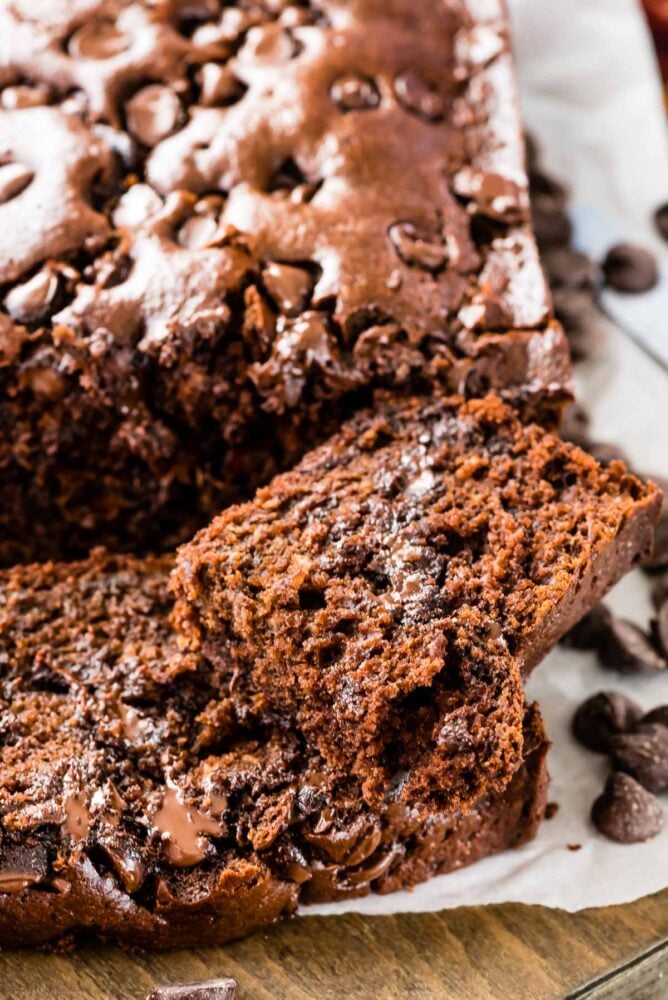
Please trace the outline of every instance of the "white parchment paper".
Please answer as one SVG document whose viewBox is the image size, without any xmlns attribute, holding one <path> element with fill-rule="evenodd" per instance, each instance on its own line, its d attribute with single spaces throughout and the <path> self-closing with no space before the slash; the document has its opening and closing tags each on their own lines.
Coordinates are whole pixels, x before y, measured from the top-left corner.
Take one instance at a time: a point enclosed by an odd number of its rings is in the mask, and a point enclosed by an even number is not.
<svg viewBox="0 0 668 1000">
<path fill-rule="evenodd" d="M 651 216 L 656 205 L 668 199 L 668 143 L 653 52 L 636 0 L 511 0 L 525 117 L 544 145 L 546 164 L 569 181 L 576 203 L 614 216 L 631 238 L 652 242 Z M 527 693 L 540 702 L 553 745 L 550 752 L 551 799 L 560 805 L 556 816 L 543 824 L 536 840 L 520 849 L 484 860 L 470 868 L 434 879 L 407 892 L 303 909 L 305 913 L 360 912 L 370 914 L 439 910 L 458 906 L 513 901 L 574 910 L 626 902 L 668 886 L 668 795 L 664 796 L 667 828 L 650 843 L 630 846 L 613 844 L 596 833 L 589 820 L 590 805 L 601 789 L 607 769 L 604 758 L 581 749 L 570 736 L 570 721 L 577 706 L 589 695 L 606 687 L 624 691 L 647 708 L 668 702 L 668 677 L 626 679 L 599 667 L 593 655 L 558 648 L 536 669 Z M 593 416 L 593 436 L 624 445 L 638 469 L 668 476 L 668 375 L 625 335 L 609 323 L 603 327 L 605 339 L 596 358 L 578 369 L 578 391 Z M 620 583 L 608 600 L 617 612 L 645 623 L 649 614 L 646 579 L 636 572 Z"/>
</svg>

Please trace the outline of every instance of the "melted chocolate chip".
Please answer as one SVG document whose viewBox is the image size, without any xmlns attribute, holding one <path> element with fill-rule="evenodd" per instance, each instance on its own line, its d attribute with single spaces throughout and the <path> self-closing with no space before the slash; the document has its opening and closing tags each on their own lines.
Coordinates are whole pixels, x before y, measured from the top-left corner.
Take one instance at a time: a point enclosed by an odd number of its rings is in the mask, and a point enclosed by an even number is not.
<svg viewBox="0 0 668 1000">
<path fill-rule="evenodd" d="M 598 831 L 611 840 L 627 844 L 647 841 L 658 834 L 664 826 L 664 818 L 662 809 L 656 798 L 631 777 L 623 773 L 616 773 L 609 778 L 602 793 L 592 806 L 591 818 Z"/>
<path fill-rule="evenodd" d="M 333 101 L 344 111 L 366 110 L 376 107 L 380 102 L 380 95 L 374 81 L 366 77 L 353 74 L 349 74 L 340 78 L 333 83 L 330 92 Z"/>
<path fill-rule="evenodd" d="M 603 263 L 602 267 L 606 282 L 609 286 L 617 291 L 625 293 L 642 293 L 650 290 L 658 283 L 659 275 L 656 259 L 653 254 L 643 248 L 629 244 L 620 244 L 610 249 Z"/>
<path fill-rule="evenodd" d="M 20 322 L 31 323 L 41 320 L 48 314 L 49 310 L 57 295 L 59 284 L 58 274 L 49 267 L 45 267 L 26 282 L 16 286 L 10 290 L 5 298 L 5 307 L 12 318 Z"/>
<path fill-rule="evenodd" d="M 157 986 L 147 997 L 146 1000 L 235 1000 L 237 982 L 230 978 L 218 978 L 204 981 Z"/>
<path fill-rule="evenodd" d="M 429 231 L 409 221 L 394 223 L 388 230 L 389 237 L 398 255 L 406 264 L 416 266 L 425 270 L 435 271 L 443 267 L 448 258 L 447 249 L 440 235 Z"/>
<path fill-rule="evenodd" d="M 223 66 L 216 63 L 205 63 L 198 72 L 197 79 L 200 86 L 200 103 L 207 107 L 225 106 L 235 102 L 241 98 L 246 90 L 245 86 L 233 73 L 227 66 Z"/>
<path fill-rule="evenodd" d="M 130 42 L 128 38 L 112 21 L 91 19 L 87 21 L 73 33 L 68 44 L 68 50 L 71 56 L 82 59 L 106 59 L 118 55 L 129 47 Z"/>
<path fill-rule="evenodd" d="M 457 173 L 453 179 L 453 189 L 457 195 L 470 200 L 472 213 L 508 224 L 521 221 L 524 215 L 521 190 L 515 182 L 497 173 L 480 171 L 465 167 Z"/>
<path fill-rule="evenodd" d="M 592 751 L 604 753 L 608 752 L 615 736 L 626 732 L 639 722 L 642 716 L 642 710 L 639 705 L 619 692 L 603 691 L 587 699 L 577 710 L 573 718 L 572 729 L 574 735 L 581 744 Z"/>
<path fill-rule="evenodd" d="M 269 262 L 263 270 L 262 275 L 264 286 L 282 313 L 292 317 L 296 316 L 304 310 L 309 299 L 313 283 L 312 276 L 304 268 L 276 262 Z"/>
<path fill-rule="evenodd" d="M 0 205 L 4 204 L 17 196 L 29 185 L 35 175 L 31 170 L 19 163 L 9 163 L 4 165 L 0 165 Z"/>
<path fill-rule="evenodd" d="M 631 775 L 645 788 L 657 794 L 668 789 L 668 728 L 660 723 L 643 722 L 631 732 L 618 735 L 612 741 L 611 747 L 613 763 L 617 769 Z"/>
<path fill-rule="evenodd" d="M 624 673 L 651 673 L 666 669 L 666 659 L 656 651 L 649 638 L 638 626 L 629 621 L 613 617 L 606 625 L 598 650 L 599 660 L 604 667 Z"/>
<path fill-rule="evenodd" d="M 445 104 L 441 95 L 418 74 L 413 71 L 408 71 L 396 76 L 394 83 L 394 90 L 398 101 L 405 109 L 430 121 L 436 121 L 443 117 L 445 109 Z"/>
<path fill-rule="evenodd" d="M 181 117 L 181 105 L 174 91 L 169 87 L 159 84 L 151 84 L 138 91 L 127 103 L 126 110 L 128 129 L 137 140 L 149 147 L 155 146 L 175 129 Z"/>
</svg>

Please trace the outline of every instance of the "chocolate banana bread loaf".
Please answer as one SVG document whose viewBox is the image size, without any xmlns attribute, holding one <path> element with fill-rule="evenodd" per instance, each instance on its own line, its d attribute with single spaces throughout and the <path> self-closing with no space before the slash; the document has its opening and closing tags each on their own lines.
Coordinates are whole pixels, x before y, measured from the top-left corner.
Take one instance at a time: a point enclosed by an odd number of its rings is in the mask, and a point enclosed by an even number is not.
<svg viewBox="0 0 668 1000">
<path fill-rule="evenodd" d="M 365 805 L 355 778 L 341 779 L 299 732 L 281 729 L 263 716 L 261 700 L 221 698 L 217 667 L 181 647 L 170 620 L 169 560 L 112 557 L 99 550 L 83 563 L 16 567 L 0 576 L 0 947 L 38 945 L 97 937 L 135 947 L 179 947 L 220 943 L 250 932 L 294 910 L 298 901 L 321 901 L 404 887 L 530 839 L 545 812 L 545 736 L 536 706 L 526 708 L 518 769 L 500 794 L 482 797 L 465 816 L 454 812 L 426 816 L 412 806 L 388 801 L 375 810 Z"/>
<path fill-rule="evenodd" d="M 83 552 L 96 543 L 142 551 L 186 538 L 231 499 L 243 498 L 327 434 L 377 386 L 414 390 L 438 382 L 475 396 L 490 386 L 522 399 L 543 417 L 563 397 L 569 378 L 568 353 L 561 329 L 550 323 L 548 299 L 528 218 L 527 188 L 505 11 L 501 0 L 237 0 L 58 0 L 0 3 L 0 530 L 0 562 Z"/>
<path fill-rule="evenodd" d="M 297 727 L 338 773 L 357 776 L 367 802 L 375 805 L 390 799 L 430 802 L 437 808 L 462 808 L 484 793 L 504 788 L 521 757 L 522 677 L 633 563 L 650 551 L 662 495 L 656 487 L 639 482 L 619 461 L 604 468 L 584 452 L 533 425 L 522 425 L 513 409 L 494 396 L 472 401 L 434 396 L 400 401 L 379 397 L 373 410 L 361 412 L 292 471 L 278 476 L 249 503 L 229 508 L 179 551 L 174 577 L 179 623 L 196 648 L 227 673 L 236 698 L 251 693 L 288 726 Z"/>
</svg>

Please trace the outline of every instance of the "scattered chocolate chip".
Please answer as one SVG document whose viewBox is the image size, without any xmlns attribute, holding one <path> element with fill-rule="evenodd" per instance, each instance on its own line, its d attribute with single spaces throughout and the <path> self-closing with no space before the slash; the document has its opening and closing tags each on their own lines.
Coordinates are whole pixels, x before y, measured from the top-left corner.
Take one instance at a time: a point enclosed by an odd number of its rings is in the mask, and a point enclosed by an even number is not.
<svg viewBox="0 0 668 1000">
<path fill-rule="evenodd" d="M 641 723 L 643 725 L 647 723 L 655 723 L 663 726 L 668 727 L 668 705 L 661 705 L 650 711 L 642 718 Z"/>
<path fill-rule="evenodd" d="M 666 668 L 666 660 L 656 650 L 643 630 L 633 623 L 621 618 L 611 617 L 607 623 L 598 650 L 599 660 L 604 667 L 629 674 L 658 672 Z"/>
<path fill-rule="evenodd" d="M 655 608 L 658 610 L 668 599 L 668 572 L 663 572 L 653 578 L 651 589 L 651 598 Z"/>
<path fill-rule="evenodd" d="M 650 571 L 663 569 L 664 567 L 668 567 L 668 507 L 664 504 L 663 510 L 660 519 L 655 528 L 654 537 L 654 545 L 652 553 L 643 563 L 643 568 Z"/>
<path fill-rule="evenodd" d="M 665 203 L 656 210 L 654 217 L 656 228 L 664 240 L 668 241 L 668 203 Z"/>
<path fill-rule="evenodd" d="M 175 129 L 181 116 L 181 105 L 174 91 L 169 87 L 159 84 L 151 84 L 138 91 L 127 103 L 126 110 L 128 128 L 132 135 L 147 147 L 155 146 Z"/>
<path fill-rule="evenodd" d="M 567 647 L 582 650 L 594 650 L 598 648 L 602 640 L 605 629 L 611 618 L 611 614 L 604 605 L 599 604 L 589 612 L 562 638 L 561 643 Z"/>
<path fill-rule="evenodd" d="M 556 815 L 559 810 L 559 804 L 555 802 L 548 802 L 546 806 L 544 815 L 544 819 L 548 821 L 552 819 Z"/>
<path fill-rule="evenodd" d="M 575 852 L 581 850 L 582 846 L 581 844 L 574 844 L 576 843 L 570 844 L 571 843 L 567 844 L 567 849 L 570 851 Z"/>
<path fill-rule="evenodd" d="M 9 163 L 4 165 L 0 165 L 0 204 L 4 204 L 21 193 L 30 183 L 34 176 L 33 172 L 26 167 L 19 163 Z"/>
<path fill-rule="evenodd" d="M 69 40 L 68 47 L 69 54 L 75 58 L 88 59 L 107 59 L 119 54 L 127 49 L 130 43 L 128 38 L 111 20 L 96 20 L 92 19 L 87 21 L 73 33 Z"/>
<path fill-rule="evenodd" d="M 431 121 L 435 121 L 443 117 L 445 106 L 444 101 L 440 94 L 419 75 L 411 70 L 396 76 L 394 83 L 394 90 L 398 101 L 405 109 Z"/>
<path fill-rule="evenodd" d="M 602 691 L 585 700 L 575 713 L 572 724 L 573 735 L 581 744 L 592 751 L 605 753 L 609 751 L 613 738 L 625 733 L 639 722 L 642 716 L 642 710 L 640 706 L 619 692 L 609 691 Z"/>
<path fill-rule="evenodd" d="M 629 774 L 648 790 L 657 794 L 668 789 L 668 728 L 660 723 L 642 722 L 633 731 L 615 736 L 611 744 L 611 752 L 613 764 L 617 769 Z"/>
<path fill-rule="evenodd" d="M 668 601 L 666 601 L 659 609 L 656 617 L 650 623 L 651 632 L 657 646 L 661 650 L 664 655 L 668 655 Z"/>
<path fill-rule="evenodd" d="M 629 775 L 622 773 L 614 773 L 607 781 L 603 792 L 595 801 L 592 807 L 591 818 L 597 830 L 609 839 L 622 843 L 633 843 L 646 841 L 657 835 L 663 827 L 664 821 L 662 809 L 656 798 Z"/>
<path fill-rule="evenodd" d="M 374 81 L 366 77 L 350 74 L 342 77 L 335 81 L 331 88 L 330 93 L 333 101 L 344 111 L 364 110 L 376 107 L 380 102 L 380 95 Z"/>
<path fill-rule="evenodd" d="M 407 264 L 416 266 L 426 270 L 435 271 L 442 267 L 447 261 L 447 249 L 440 234 L 430 232 L 408 221 L 394 223 L 388 230 L 389 237 L 399 257 Z"/>
<path fill-rule="evenodd" d="M 555 247 L 548 250 L 543 256 L 543 262 L 551 287 L 556 288 L 587 290 L 593 294 L 597 289 L 600 283 L 600 270 L 594 261 L 584 254 L 567 247 Z"/>
<path fill-rule="evenodd" d="M 235 1000 L 237 983 L 232 978 L 217 978 L 205 981 L 158 986 L 148 994 L 146 1000 Z"/>
<path fill-rule="evenodd" d="M 607 285 L 620 292 L 629 293 L 640 293 L 645 292 L 655 287 L 659 279 L 659 274 L 656 259 L 650 252 L 640 247 L 629 244 L 619 244 L 610 249 L 603 263 L 602 267 Z"/>
<path fill-rule="evenodd" d="M 264 286 L 282 313 L 288 316 L 295 316 L 302 312 L 306 306 L 310 295 L 313 283 L 312 277 L 306 269 L 295 266 L 276 262 L 269 262 L 263 270 L 262 275 Z"/>
<path fill-rule="evenodd" d="M 11 289 L 5 298 L 4 304 L 7 311 L 14 320 L 24 323 L 30 323 L 35 322 L 45 317 L 58 292 L 59 279 L 57 273 L 47 265 L 27 281 Z"/>
<path fill-rule="evenodd" d="M 569 243 L 572 237 L 572 225 L 568 215 L 563 209 L 558 201 L 550 195 L 533 195 L 531 200 L 532 218 L 536 239 L 541 249 Z"/>
<path fill-rule="evenodd" d="M 206 63 L 198 70 L 197 79 L 200 86 L 200 103 L 206 107 L 226 106 L 239 100 L 245 92 L 245 86 L 232 72 L 229 67 L 213 63 Z"/>
</svg>

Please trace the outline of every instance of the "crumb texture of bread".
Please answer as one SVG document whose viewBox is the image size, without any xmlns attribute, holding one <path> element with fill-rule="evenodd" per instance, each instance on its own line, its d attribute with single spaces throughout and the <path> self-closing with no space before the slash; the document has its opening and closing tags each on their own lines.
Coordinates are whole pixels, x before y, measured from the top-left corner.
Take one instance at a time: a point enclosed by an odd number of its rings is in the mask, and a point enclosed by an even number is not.
<svg viewBox="0 0 668 1000">
<path fill-rule="evenodd" d="M 179 551 L 173 583 L 179 599 L 176 614 L 181 630 L 226 672 L 238 698 L 244 689 L 262 698 L 277 717 L 303 731 L 333 767 L 357 775 L 369 802 L 410 799 L 463 808 L 485 791 L 502 789 L 519 763 L 523 702 L 522 677 L 603 591 L 648 551 L 660 505 L 660 491 L 630 475 L 620 462 L 604 468 L 584 452 L 534 425 L 523 425 L 512 408 L 495 396 L 473 401 L 435 396 L 407 400 L 377 399 L 375 409 L 359 414 L 292 471 L 277 477 L 249 503 L 227 509 Z"/>
<path fill-rule="evenodd" d="M 499 795 L 482 797 L 465 816 L 456 812 L 426 815 L 415 805 L 385 803 L 375 810 L 366 806 L 355 778 L 341 779 L 301 736 L 268 723 L 258 704 L 221 697 L 216 687 L 217 671 L 200 656 L 183 649 L 171 625 L 170 559 L 138 560 L 97 551 L 84 563 L 20 567 L 0 573 L 0 947 L 72 943 L 96 937 L 131 947 L 164 948 L 218 944 L 250 933 L 293 911 L 298 901 L 326 901 L 405 887 L 532 838 L 542 818 L 546 799 L 546 738 L 537 706 L 528 706 L 524 716 L 523 756 L 507 787 Z"/>
<path fill-rule="evenodd" d="M 529 410 L 551 420 L 570 383 L 569 353 L 562 330 L 553 321 L 529 219 L 528 189 L 505 12 L 501 3 L 466 0 L 315 0 L 293 4 L 251 3 L 80 0 L 47 4 L 17 0 L 0 11 L 0 280 L 0 563 L 83 555 L 95 544 L 142 553 L 186 539 L 229 501 L 244 498 L 333 430 L 378 386 L 412 391 L 438 382 L 475 396 L 491 387 L 522 399 Z"/>
</svg>

